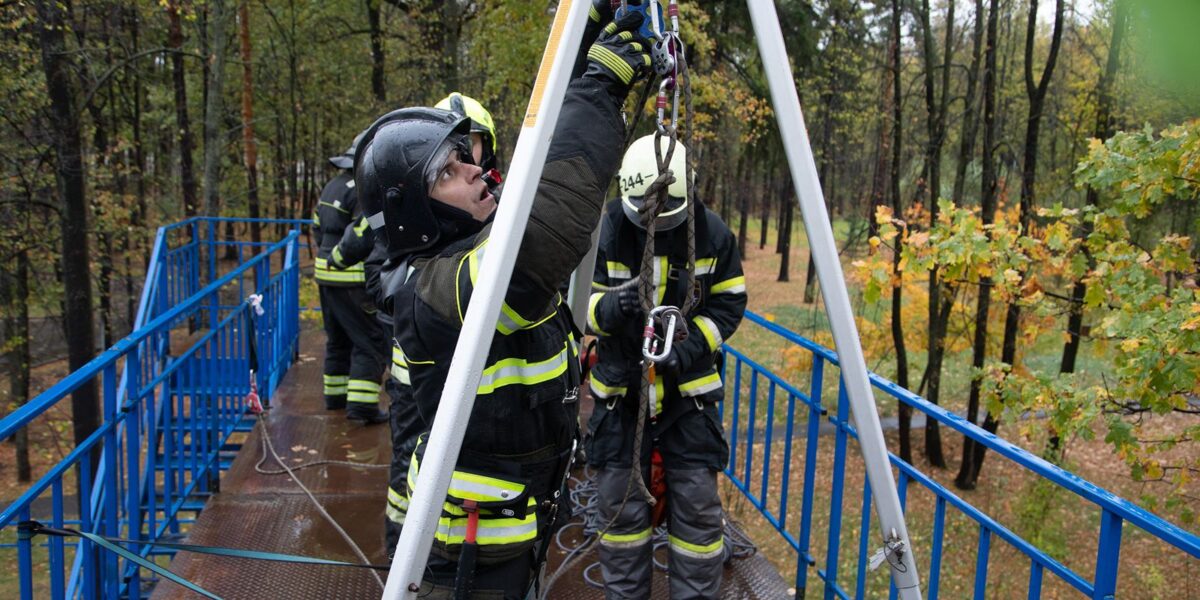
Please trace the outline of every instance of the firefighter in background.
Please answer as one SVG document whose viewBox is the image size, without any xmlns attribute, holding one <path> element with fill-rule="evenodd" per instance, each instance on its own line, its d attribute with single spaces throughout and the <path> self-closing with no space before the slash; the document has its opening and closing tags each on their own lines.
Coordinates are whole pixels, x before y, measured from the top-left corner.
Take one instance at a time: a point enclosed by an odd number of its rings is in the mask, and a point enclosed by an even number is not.
<svg viewBox="0 0 1200 600">
<path fill-rule="evenodd" d="M 645 424 L 637 423 L 642 379 L 642 334 L 645 318 L 636 287 L 591 294 L 588 313 L 589 328 L 598 338 L 598 361 L 589 374 L 595 408 L 589 422 L 588 461 L 597 470 L 600 522 L 610 527 L 602 530 L 599 549 L 607 599 L 649 599 L 652 567 L 651 509 L 635 486 L 626 499 L 631 474 L 635 428 L 645 425 L 639 464 L 649 485 L 652 448 L 659 450 L 665 472 L 669 541 L 670 597 L 674 600 L 718 597 L 723 561 L 723 514 L 717 487 L 717 475 L 727 464 L 728 450 L 717 409 L 724 393 L 717 366 L 718 349 L 735 331 L 743 317 L 747 299 L 741 262 L 734 235 L 720 218 L 689 196 L 684 174 L 687 148 L 678 142 L 669 167 L 677 179 L 668 187 L 668 202 L 655 223 L 654 250 L 655 305 L 683 306 L 686 293 L 700 294 L 686 324 L 689 333 L 657 367 Z M 639 276 L 646 233 L 639 211 L 646 189 L 658 176 L 653 134 L 634 141 L 625 154 L 619 174 L 620 197 L 609 204 L 602 226 L 593 281 L 615 287 Z M 695 202 L 695 281 L 693 291 L 686 288 L 688 202 Z M 661 140 L 664 155 L 668 139 Z"/>
<path fill-rule="evenodd" d="M 319 289 L 324 327 L 327 337 L 324 370 L 324 399 L 327 410 L 346 409 L 346 418 L 366 424 L 383 423 L 388 417 L 378 409 L 378 399 L 387 343 L 384 330 L 375 317 L 375 308 L 366 295 L 363 265 L 346 265 L 337 246 L 347 228 L 359 214 L 353 171 L 353 157 L 361 133 L 345 153 L 329 160 L 341 170 L 322 190 L 314 216 L 314 226 L 319 233 L 320 245 L 315 264 L 315 276 Z"/>
<path fill-rule="evenodd" d="M 571 319 L 558 291 L 588 249 L 591 230 L 599 218 L 605 190 L 617 166 L 624 131 L 619 111 L 635 79 L 651 65 L 645 47 L 633 38 L 642 17 L 636 13 L 606 28 L 588 53 L 587 71 L 568 88 L 486 364 L 424 578 L 422 597 L 527 598 L 546 553 L 577 432 L 578 361 Z M 386 290 L 391 272 L 404 281 L 393 298 L 395 334 L 407 360 L 415 401 L 424 431 L 432 424 L 483 255 L 487 250 L 495 201 L 469 151 L 469 121 L 456 113 L 427 108 L 411 108 L 385 115 L 370 129 L 356 158 L 356 176 L 369 222 L 382 221 L 375 234 L 386 239 L 389 260 L 381 276 Z M 407 481 L 410 494 L 416 484 L 425 445 L 418 440 Z M 472 587 L 455 590 L 456 575 L 473 576 Z"/>
<path fill-rule="evenodd" d="M 406 486 L 409 462 L 422 426 L 418 417 L 409 378 L 407 362 L 391 334 L 392 324 L 390 303 L 382 293 L 379 270 L 387 255 L 382 237 L 377 238 L 364 217 L 346 230 L 341 241 L 333 252 L 349 265 L 364 263 L 367 294 L 380 310 L 377 314 L 391 342 L 391 368 L 385 386 L 390 402 L 389 412 L 392 441 L 392 454 L 385 512 L 385 546 L 389 560 L 394 552 L 408 509 Z M 491 113 L 477 100 L 456 91 L 437 103 L 436 108 L 453 111 L 470 119 L 470 142 L 473 161 L 482 168 L 490 191 L 495 195 L 500 179 L 497 169 L 495 125 Z"/>
</svg>

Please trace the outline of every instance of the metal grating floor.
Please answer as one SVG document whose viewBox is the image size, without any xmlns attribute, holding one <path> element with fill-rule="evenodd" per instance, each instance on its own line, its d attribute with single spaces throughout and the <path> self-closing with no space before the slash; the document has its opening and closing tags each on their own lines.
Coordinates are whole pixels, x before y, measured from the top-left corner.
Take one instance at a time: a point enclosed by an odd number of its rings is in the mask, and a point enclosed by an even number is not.
<svg viewBox="0 0 1200 600">
<path fill-rule="evenodd" d="M 296 554 L 357 563 L 352 551 L 287 475 L 264 475 L 254 471 L 261 454 L 261 422 L 247 438 L 229 471 L 223 474 L 220 492 L 211 498 L 188 534 L 190 543 Z M 276 394 L 267 422 L 276 451 L 293 465 L 324 459 L 386 465 L 390 456 L 390 440 L 387 425 L 367 427 L 347 422 L 341 412 L 324 412 L 320 386 L 324 339 L 320 327 L 310 327 L 301 334 L 301 360 L 294 365 Z M 366 569 L 274 563 L 186 553 L 182 552 L 171 562 L 170 570 L 227 599 L 287 598 L 296 600 L 379 598 L 381 589 Z M 387 470 L 331 465 L 304 469 L 297 474 L 374 563 L 386 563 L 383 547 L 384 499 Z M 734 560 L 725 569 L 721 598 L 730 600 L 789 599 L 789 586 L 765 557 L 755 554 L 747 558 Z M 602 592 L 583 581 L 582 571 L 596 556 L 580 560 L 556 582 L 551 598 L 567 600 L 592 600 L 604 598 Z M 161 600 L 199 597 L 165 580 L 155 587 L 152 599 Z M 656 570 L 651 598 L 668 599 L 666 574 Z M 566 554 L 556 547 L 550 550 L 548 572 L 553 572 Z M 270 459 L 263 467 L 277 469 Z"/>
</svg>

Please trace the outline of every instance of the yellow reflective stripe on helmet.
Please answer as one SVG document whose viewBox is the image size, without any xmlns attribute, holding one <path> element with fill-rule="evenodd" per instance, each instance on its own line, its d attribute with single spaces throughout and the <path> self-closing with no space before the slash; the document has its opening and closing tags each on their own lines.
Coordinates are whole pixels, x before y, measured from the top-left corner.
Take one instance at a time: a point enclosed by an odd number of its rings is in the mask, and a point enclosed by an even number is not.
<svg viewBox="0 0 1200 600">
<path fill-rule="evenodd" d="M 539 361 L 531 361 L 516 357 L 503 359 L 485 368 L 482 375 L 477 390 L 477 394 L 489 394 L 504 386 L 516 384 L 531 385 L 553 380 L 566 371 L 570 357 L 569 342 L 564 342 L 561 352 L 549 358 Z"/>
<path fill-rule="evenodd" d="M 672 535 L 668 535 L 670 550 L 689 557 L 699 559 L 709 559 L 717 557 L 722 554 L 723 546 L 723 536 L 718 538 L 715 542 L 708 544 L 693 544 L 680 539 Z"/>
<path fill-rule="evenodd" d="M 723 342 L 723 338 L 716 324 L 710 317 L 699 315 L 693 318 L 693 321 L 703 334 L 708 345 L 710 352 L 714 352 L 719 348 Z"/>
<path fill-rule="evenodd" d="M 618 534 L 606 532 L 601 533 L 600 544 L 609 547 L 630 548 L 639 547 L 649 543 L 651 538 L 652 528 L 647 528 L 641 531 L 625 534 Z"/>
<path fill-rule="evenodd" d="M 716 294 L 727 293 L 732 294 L 745 292 L 745 276 L 739 276 L 714 284 L 711 289 L 712 294 Z"/>
<path fill-rule="evenodd" d="M 717 260 L 716 258 L 703 258 L 695 260 L 695 275 L 709 275 L 713 273 L 715 269 Z"/>
<path fill-rule="evenodd" d="M 599 302 L 603 299 L 604 293 L 598 292 L 592 294 L 589 298 L 587 313 L 587 321 L 592 330 L 599 336 L 607 336 L 611 334 L 601 329 L 598 323 L 596 310 Z"/>
<path fill-rule="evenodd" d="M 628 279 L 632 278 L 632 273 L 630 267 L 621 262 L 611 261 L 606 261 L 606 267 L 609 279 Z"/>
<path fill-rule="evenodd" d="M 599 380 L 594 370 L 589 377 L 590 383 L 594 396 L 598 398 L 605 399 L 625 395 L 627 392 L 627 387 L 621 386 L 609 385 Z"/>
<path fill-rule="evenodd" d="M 700 377 L 681 383 L 678 388 L 681 395 L 689 397 L 701 395 L 720 388 L 722 385 L 719 375 L 714 371 Z"/>
</svg>

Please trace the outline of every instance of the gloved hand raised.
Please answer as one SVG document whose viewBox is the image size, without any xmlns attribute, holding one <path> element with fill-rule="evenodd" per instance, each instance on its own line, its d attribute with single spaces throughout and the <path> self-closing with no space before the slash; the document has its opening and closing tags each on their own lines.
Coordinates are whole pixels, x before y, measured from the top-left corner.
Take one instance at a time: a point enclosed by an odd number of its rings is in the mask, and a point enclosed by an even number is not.
<svg viewBox="0 0 1200 600">
<path fill-rule="evenodd" d="M 643 40 L 633 33 L 641 26 L 643 18 L 641 13 L 631 11 L 619 20 L 606 26 L 597 40 L 588 51 L 588 67 L 583 76 L 604 82 L 610 94 L 615 98 L 623 99 L 631 87 L 651 66 L 651 60 Z"/>
</svg>

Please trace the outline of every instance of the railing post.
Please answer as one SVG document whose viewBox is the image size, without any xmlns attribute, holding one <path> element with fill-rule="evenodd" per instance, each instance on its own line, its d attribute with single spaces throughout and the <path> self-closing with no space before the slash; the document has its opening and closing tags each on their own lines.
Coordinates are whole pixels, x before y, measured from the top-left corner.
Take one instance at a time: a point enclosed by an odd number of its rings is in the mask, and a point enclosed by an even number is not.
<svg viewBox="0 0 1200 600">
<path fill-rule="evenodd" d="M 825 599 L 832 600 L 836 591 L 840 542 L 842 509 L 847 439 L 848 435 L 846 430 L 849 413 L 849 404 L 844 381 L 839 378 L 838 407 L 836 418 L 831 419 L 836 426 L 835 435 L 835 452 L 833 470 L 827 552 L 825 587 Z"/>
<path fill-rule="evenodd" d="M 1093 598 L 1099 600 L 1115 598 L 1118 573 L 1123 520 L 1119 515 L 1107 510 L 1102 510 L 1094 583 L 1094 589 Z"/>
<path fill-rule="evenodd" d="M 18 566 L 19 588 L 22 600 L 28 600 L 33 598 L 32 555 L 32 538 L 24 536 L 20 536 L 17 543 L 18 551 Z M 26 507 L 19 510 L 18 521 L 28 521 L 30 517 L 30 510 Z"/>
<path fill-rule="evenodd" d="M 820 408 L 823 386 L 823 376 L 824 358 L 814 353 L 810 381 L 808 418 L 806 436 L 805 465 L 802 498 L 800 538 L 799 542 L 800 554 L 797 565 L 796 574 L 797 598 L 803 598 L 805 593 L 810 552 L 812 511 L 815 483 L 815 473 L 819 440 Z"/>
<path fill-rule="evenodd" d="M 101 516 L 103 534 L 110 537 L 117 537 L 119 533 L 120 518 L 118 497 L 120 480 L 118 465 L 118 442 L 117 429 L 115 425 L 117 412 L 117 377 L 115 364 L 110 364 L 102 371 L 104 423 L 110 427 L 105 435 L 104 450 L 104 503 Z M 106 598 L 115 598 L 119 597 L 120 575 L 117 554 L 105 551 L 102 574 L 104 594 Z"/>
<path fill-rule="evenodd" d="M 138 394 L 140 387 L 140 371 L 138 367 L 138 349 L 135 344 L 126 356 L 127 387 L 126 392 L 128 399 L 117 404 L 124 404 L 126 432 L 125 446 L 126 454 L 126 503 L 127 535 L 130 540 L 137 540 L 141 538 L 141 521 L 140 502 L 141 484 L 140 455 L 141 447 L 140 416 Z M 130 600 L 137 600 L 140 596 L 140 572 L 137 564 L 126 565 L 130 572 L 127 595 Z M 140 544 L 135 543 L 128 548 L 135 554 L 140 553 Z M 153 472 L 148 480 L 153 481 Z"/>
<path fill-rule="evenodd" d="M 208 228 L 208 261 L 209 265 L 208 282 L 216 281 L 218 277 L 217 264 L 216 221 L 212 219 L 207 220 Z M 215 329 L 217 324 L 219 312 L 219 295 L 215 292 L 210 295 L 209 314 L 209 329 Z"/>
</svg>

